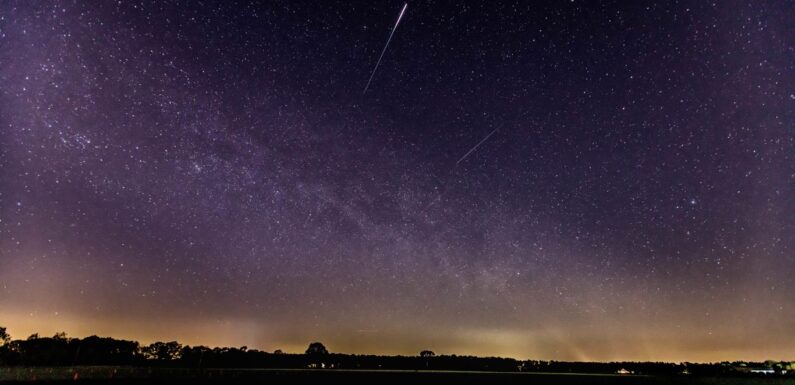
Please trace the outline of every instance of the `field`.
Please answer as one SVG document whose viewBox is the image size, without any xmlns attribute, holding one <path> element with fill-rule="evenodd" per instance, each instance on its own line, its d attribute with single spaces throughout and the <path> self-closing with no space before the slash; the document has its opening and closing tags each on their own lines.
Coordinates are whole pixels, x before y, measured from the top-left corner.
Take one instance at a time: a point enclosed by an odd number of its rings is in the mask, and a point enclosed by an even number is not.
<svg viewBox="0 0 795 385">
<path fill-rule="evenodd" d="M 426 371 L 388 371 L 265 369 L 207 369 L 203 370 L 183 369 L 116 367 L 81 367 L 41 368 L 6 367 L 0 369 L 0 383 L 20 383 L 39 382 L 54 383 L 79 381 L 86 383 L 139 384 L 289 384 L 297 383 L 392 384 L 533 384 L 601 384 L 605 385 L 620 384 L 641 384 L 656 385 L 679 384 L 728 385 L 784 384 L 795 385 L 795 378 L 773 377 L 703 377 L 681 376 L 672 377 L 625 375 L 608 375 L 557 373 L 504 373 L 482 372 Z"/>
</svg>

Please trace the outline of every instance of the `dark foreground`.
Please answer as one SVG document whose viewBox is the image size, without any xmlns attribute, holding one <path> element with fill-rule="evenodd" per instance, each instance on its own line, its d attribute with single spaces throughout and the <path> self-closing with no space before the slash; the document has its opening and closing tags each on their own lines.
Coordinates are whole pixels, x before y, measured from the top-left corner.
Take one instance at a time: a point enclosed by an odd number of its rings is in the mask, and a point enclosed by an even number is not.
<svg viewBox="0 0 795 385">
<path fill-rule="evenodd" d="M 654 385 L 677 384 L 724 384 L 728 385 L 787 384 L 795 385 L 795 378 L 775 377 L 721 377 L 609 375 L 559 373 L 511 373 L 432 371 L 387 371 L 264 369 L 241 370 L 237 369 L 200 370 L 153 368 L 109 367 L 87 367 L 63 368 L 0 368 L 0 382 L 7 384 L 36 382 L 41 383 L 56 383 L 77 382 L 91 384 L 141 385 L 146 384 L 286 384 L 304 383 L 325 384 L 448 384 L 586 384 L 643 384 Z"/>
</svg>

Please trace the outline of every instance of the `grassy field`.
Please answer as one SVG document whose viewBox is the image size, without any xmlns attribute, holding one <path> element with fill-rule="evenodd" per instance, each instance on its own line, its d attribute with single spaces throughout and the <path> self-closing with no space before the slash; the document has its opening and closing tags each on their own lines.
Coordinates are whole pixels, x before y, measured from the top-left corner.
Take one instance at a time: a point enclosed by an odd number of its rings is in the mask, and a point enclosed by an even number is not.
<svg viewBox="0 0 795 385">
<path fill-rule="evenodd" d="M 652 376 L 581 374 L 561 373 L 503 373 L 481 372 L 424 371 L 311 370 L 285 369 L 182 369 L 115 367 L 0 368 L 0 383 L 28 383 L 32 381 L 54 383 L 78 381 L 88 383 L 143 384 L 283 384 L 303 383 L 330 384 L 336 383 L 353 384 L 515 384 L 565 384 L 601 384 L 605 385 L 620 384 L 641 384 L 656 385 L 679 384 L 728 385 L 775 385 L 784 384 L 795 385 L 795 378 L 771 377 L 703 377 L 681 376 L 672 377 Z"/>
</svg>

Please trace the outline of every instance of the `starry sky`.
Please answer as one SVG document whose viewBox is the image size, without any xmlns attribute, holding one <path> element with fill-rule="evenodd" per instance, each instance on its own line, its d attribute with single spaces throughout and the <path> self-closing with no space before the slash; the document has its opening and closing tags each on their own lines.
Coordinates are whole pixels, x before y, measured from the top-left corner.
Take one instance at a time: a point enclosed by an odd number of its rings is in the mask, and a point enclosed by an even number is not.
<svg viewBox="0 0 795 385">
<path fill-rule="evenodd" d="M 533 359 L 714 361 L 736 359 L 795 359 L 795 26 L 793 1 L 441 1 L 410 1 L 366 93 L 362 93 L 404 3 L 392 0 L 372 2 L 306 1 L 240 2 L 0 1 L 0 322 L 16 338 L 64 331 L 73 336 L 99 334 L 148 342 L 177 339 L 184 343 L 302 352 L 310 341 L 319 340 L 335 353 L 413 354 L 428 348 L 439 354 L 497 355 Z"/>
</svg>

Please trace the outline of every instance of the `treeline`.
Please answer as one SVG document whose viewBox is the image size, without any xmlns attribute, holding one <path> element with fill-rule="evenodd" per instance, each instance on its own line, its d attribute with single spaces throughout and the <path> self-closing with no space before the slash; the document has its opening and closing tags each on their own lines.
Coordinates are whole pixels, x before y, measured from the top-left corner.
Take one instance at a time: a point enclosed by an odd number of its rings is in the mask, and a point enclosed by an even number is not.
<svg viewBox="0 0 795 385">
<path fill-rule="evenodd" d="M 176 342 L 159 342 L 144 346 L 135 341 L 120 340 L 93 336 L 85 338 L 69 338 L 63 333 L 44 338 L 34 335 L 24 340 L 10 340 L 4 329 L 0 327 L 0 365 L 21 366 L 132 366 L 198 368 L 286 368 L 429 370 L 492 371 L 509 372 L 592 373 L 623 373 L 669 375 L 718 375 L 735 374 L 739 366 L 775 367 L 781 374 L 791 363 L 722 363 L 716 364 L 637 362 L 602 362 L 522 361 L 509 358 L 447 355 L 436 355 L 430 351 L 423 351 L 417 356 L 390 356 L 356 355 L 329 353 L 321 343 L 312 343 L 304 354 L 288 354 L 277 351 L 272 353 L 246 348 L 212 348 L 201 346 L 184 346 Z"/>
</svg>

